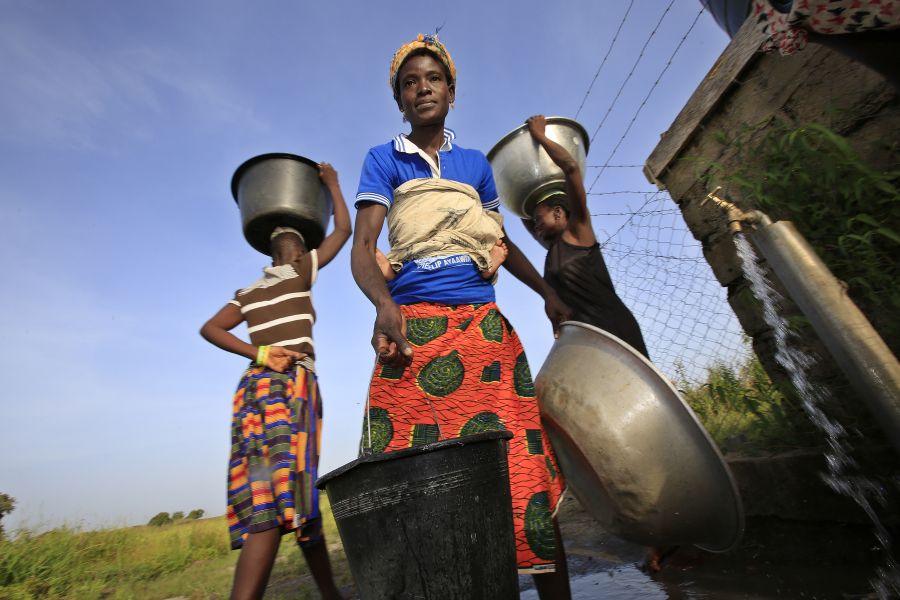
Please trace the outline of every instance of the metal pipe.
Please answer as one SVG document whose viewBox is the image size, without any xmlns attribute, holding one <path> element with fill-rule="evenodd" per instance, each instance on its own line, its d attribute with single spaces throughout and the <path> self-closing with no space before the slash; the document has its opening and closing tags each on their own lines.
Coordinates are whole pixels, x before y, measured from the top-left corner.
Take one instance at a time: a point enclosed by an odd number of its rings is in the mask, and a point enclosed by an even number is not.
<svg viewBox="0 0 900 600">
<path fill-rule="evenodd" d="M 891 443 L 900 451 L 900 363 L 863 314 L 848 296 L 845 287 L 830 271 L 790 221 L 779 221 L 752 230 L 749 235 L 778 277 L 792 299 L 807 318 L 835 360 L 886 432 Z"/>
</svg>

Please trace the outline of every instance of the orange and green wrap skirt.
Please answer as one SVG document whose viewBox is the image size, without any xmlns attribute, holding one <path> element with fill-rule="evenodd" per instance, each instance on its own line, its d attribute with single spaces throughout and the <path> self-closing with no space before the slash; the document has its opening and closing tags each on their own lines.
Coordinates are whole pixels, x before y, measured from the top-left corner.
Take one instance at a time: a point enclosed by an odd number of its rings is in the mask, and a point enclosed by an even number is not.
<svg viewBox="0 0 900 600">
<path fill-rule="evenodd" d="M 494 304 L 449 306 L 425 303 L 400 306 L 407 321 L 407 337 L 415 352 L 410 367 L 398 368 L 377 364 L 370 387 L 368 422 L 364 422 L 362 446 L 376 452 L 394 451 L 418 445 L 487 431 L 508 430 L 515 436 L 509 441 L 509 470 L 518 567 L 521 574 L 551 572 L 555 569 L 556 545 L 552 517 L 563 490 L 564 483 L 548 441 L 542 429 L 531 373 L 519 338 Z"/>
<path fill-rule="evenodd" d="M 321 536 L 321 519 L 316 482 L 321 437 L 322 407 L 316 375 L 300 366 L 286 373 L 251 365 L 245 372 L 234 395 L 231 434 L 232 443 L 228 477 L 228 497 L 227 518 L 232 549 L 241 548 L 248 535 L 278 527 L 284 533 L 294 531 L 300 544 L 317 541 Z"/>
</svg>

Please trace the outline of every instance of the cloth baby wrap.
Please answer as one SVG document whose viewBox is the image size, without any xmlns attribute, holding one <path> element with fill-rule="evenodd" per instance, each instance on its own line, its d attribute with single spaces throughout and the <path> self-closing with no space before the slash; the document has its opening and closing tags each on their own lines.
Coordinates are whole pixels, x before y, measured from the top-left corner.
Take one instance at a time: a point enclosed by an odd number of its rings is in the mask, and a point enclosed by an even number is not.
<svg viewBox="0 0 900 600">
<path fill-rule="evenodd" d="M 394 201 L 388 213 L 389 241 L 391 249 L 387 257 L 395 271 L 399 271 L 403 263 L 425 257 L 468 254 L 481 271 L 491 267 L 490 250 L 502 236 L 502 217 L 498 212 L 485 210 L 475 189 L 469 185 L 447 179 L 423 178 L 410 180 L 394 190 Z"/>
</svg>

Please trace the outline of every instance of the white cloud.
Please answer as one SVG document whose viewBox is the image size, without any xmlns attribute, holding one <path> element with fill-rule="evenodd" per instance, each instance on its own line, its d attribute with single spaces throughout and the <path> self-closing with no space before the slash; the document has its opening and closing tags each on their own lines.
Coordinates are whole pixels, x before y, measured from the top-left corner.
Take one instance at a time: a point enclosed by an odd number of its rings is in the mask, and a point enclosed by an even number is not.
<svg viewBox="0 0 900 600">
<path fill-rule="evenodd" d="M 4 82 L 4 92 L 0 97 L 0 139 L 36 144 L 53 143 L 78 148 L 97 149 L 105 145 L 102 138 L 110 133 L 135 139 L 151 138 L 154 129 L 148 122 L 177 114 L 188 117 L 193 126 L 216 125 L 239 121 L 245 128 L 266 130 L 267 126 L 253 110 L 242 93 L 172 48 L 126 45 L 107 50 L 71 35 L 61 36 L 37 27 L 26 19 L 0 21 L 0 77 Z"/>
</svg>

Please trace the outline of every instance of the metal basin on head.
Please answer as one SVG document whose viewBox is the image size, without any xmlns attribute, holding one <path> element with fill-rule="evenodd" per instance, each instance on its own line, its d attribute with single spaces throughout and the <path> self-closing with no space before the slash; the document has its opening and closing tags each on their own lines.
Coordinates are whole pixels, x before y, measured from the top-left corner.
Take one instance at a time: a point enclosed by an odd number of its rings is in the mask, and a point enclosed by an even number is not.
<svg viewBox="0 0 900 600">
<path fill-rule="evenodd" d="M 743 511 L 736 485 L 715 444 L 669 381 L 643 356 L 616 337 L 593 326 L 577 322 L 565 322 L 561 325 L 560 334 L 535 380 L 542 418 L 569 487 L 583 506 L 606 530 L 624 539 L 649 546 L 692 544 L 713 552 L 725 551 L 737 545 L 743 531 Z"/>
<path fill-rule="evenodd" d="M 239 207 L 244 235 L 250 246 L 264 254 L 269 254 L 269 237 L 275 227 L 286 226 L 295 228 L 303 235 L 308 249 L 317 248 L 323 239 L 332 210 L 332 198 L 318 176 L 318 166 L 316 162 L 302 156 L 286 153 L 271 153 L 257 156 L 246 161 L 235 171 L 231 184 L 232 194 Z"/>
<path fill-rule="evenodd" d="M 565 191 L 565 177 L 562 171 L 531 136 L 526 125 L 522 125 L 506 135 L 488 152 L 487 157 L 491 165 L 500 199 L 509 210 L 523 218 L 530 218 L 535 206 L 552 195 Z M 563 146 L 577 162 L 583 177 L 589 144 L 589 137 L 583 127 L 574 120 L 563 117 L 546 117 L 546 136 Z"/>
</svg>

